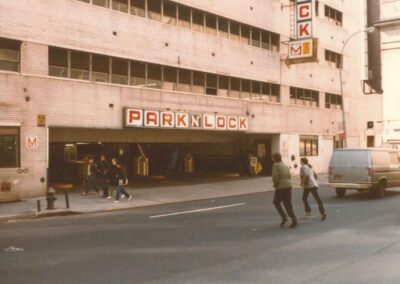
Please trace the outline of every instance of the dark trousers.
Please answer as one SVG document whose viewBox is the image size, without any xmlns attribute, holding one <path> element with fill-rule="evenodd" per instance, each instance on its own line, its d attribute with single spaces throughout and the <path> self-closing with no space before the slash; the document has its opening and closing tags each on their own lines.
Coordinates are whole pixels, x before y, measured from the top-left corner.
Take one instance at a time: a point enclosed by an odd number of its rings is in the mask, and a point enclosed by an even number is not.
<svg viewBox="0 0 400 284">
<path fill-rule="evenodd" d="M 89 188 L 92 187 L 97 191 L 95 192 L 99 192 L 99 188 L 98 190 L 96 183 L 95 178 L 94 176 L 88 176 L 86 177 L 85 186 L 85 193 L 88 193 L 89 192 Z"/>
<path fill-rule="evenodd" d="M 320 197 L 318 193 L 318 188 L 316 187 L 312 187 L 314 188 L 304 188 L 303 195 L 303 201 L 305 209 L 305 212 L 310 213 L 311 211 L 311 210 L 310 206 L 308 202 L 308 198 L 310 191 L 318 205 L 320 213 L 322 214 L 326 213 L 325 212 L 324 206 Z"/>
<path fill-rule="evenodd" d="M 275 206 L 282 219 L 287 219 L 286 214 L 283 209 L 281 203 L 283 203 L 287 213 L 292 220 L 296 220 L 296 217 L 294 213 L 292 204 L 291 199 L 292 187 L 288 188 L 276 189 L 275 191 L 273 203 Z"/>
<path fill-rule="evenodd" d="M 103 193 L 102 197 L 103 196 L 104 197 L 108 197 L 109 195 L 109 185 L 107 183 L 103 183 L 102 187 Z"/>
</svg>

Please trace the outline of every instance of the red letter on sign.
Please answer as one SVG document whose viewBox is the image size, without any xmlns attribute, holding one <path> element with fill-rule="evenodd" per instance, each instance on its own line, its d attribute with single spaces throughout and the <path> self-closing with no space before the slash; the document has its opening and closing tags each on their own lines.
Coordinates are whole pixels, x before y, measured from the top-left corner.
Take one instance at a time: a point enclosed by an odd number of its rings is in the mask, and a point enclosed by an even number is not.
<svg viewBox="0 0 400 284">
<path fill-rule="evenodd" d="M 248 128 L 248 119 L 245 117 L 240 117 L 239 120 L 239 129 L 242 130 L 247 130 Z"/>
<path fill-rule="evenodd" d="M 305 37 L 309 37 L 311 36 L 310 29 L 309 31 L 310 27 L 310 26 L 308 22 L 306 23 L 299 23 L 298 28 L 298 37 L 301 38 Z"/>
<path fill-rule="evenodd" d="M 128 110 L 127 119 L 127 126 L 142 126 L 143 124 L 143 111 L 141 110 L 130 109 Z"/>
<path fill-rule="evenodd" d="M 231 115 L 228 119 L 228 130 L 237 130 L 238 125 L 237 124 L 237 117 L 232 117 Z"/>
<path fill-rule="evenodd" d="M 36 136 L 35 138 L 32 137 L 28 137 L 27 140 L 27 147 L 30 148 L 36 148 L 37 146 L 37 140 Z"/>
<path fill-rule="evenodd" d="M 218 116 L 216 117 L 217 121 L 217 129 L 226 129 L 226 117 L 224 116 Z"/>
<path fill-rule="evenodd" d="M 299 7 L 299 13 L 301 18 L 306 18 L 310 17 L 310 7 L 308 6 L 303 6 Z"/>
<path fill-rule="evenodd" d="M 155 111 L 146 111 L 145 122 L 145 126 L 150 126 L 155 127 L 159 126 L 159 113 Z"/>
<path fill-rule="evenodd" d="M 164 112 L 162 113 L 161 114 L 161 126 L 164 127 L 172 127 L 174 126 L 173 121 L 173 117 L 174 119 L 173 113 L 168 113 Z"/>
<path fill-rule="evenodd" d="M 189 127 L 188 126 L 187 122 L 188 120 L 188 114 L 184 113 L 177 113 L 176 116 L 176 127 L 185 128 Z"/>
</svg>

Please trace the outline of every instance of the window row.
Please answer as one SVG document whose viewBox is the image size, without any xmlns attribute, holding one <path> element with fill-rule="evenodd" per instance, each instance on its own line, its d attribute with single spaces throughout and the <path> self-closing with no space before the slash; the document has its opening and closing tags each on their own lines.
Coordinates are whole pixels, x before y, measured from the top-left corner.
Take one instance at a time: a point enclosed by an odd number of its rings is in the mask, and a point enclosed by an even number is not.
<svg viewBox="0 0 400 284">
<path fill-rule="evenodd" d="M 329 6 L 325 5 L 325 16 L 334 22 L 336 25 L 341 26 L 343 25 L 342 12 L 339 11 Z"/>
<path fill-rule="evenodd" d="M 314 107 L 318 107 L 319 105 L 319 92 L 317 91 L 312 90 L 293 87 L 290 87 L 290 98 L 291 104 L 301 105 Z"/>
<path fill-rule="evenodd" d="M 342 109 L 342 96 L 334 94 L 328 93 L 326 93 L 325 96 L 325 107 L 329 109 Z"/>
<path fill-rule="evenodd" d="M 340 54 L 329 50 L 325 50 L 325 61 L 330 63 L 334 65 L 337 68 L 342 68 L 343 65 L 342 64 L 343 56 Z"/>
<path fill-rule="evenodd" d="M 194 31 L 201 32 L 261 48 L 278 52 L 279 50 L 280 38 L 278 34 L 274 33 L 244 24 L 206 12 L 166 0 L 78 0 L 80 1 L 104 7 L 142 17 L 172 25 L 193 30 Z"/>
<path fill-rule="evenodd" d="M 318 144 L 318 136 L 300 136 L 300 153 L 299 153 L 301 157 L 310 156 L 318 156 L 319 145 Z"/>
<path fill-rule="evenodd" d="M 12 168 L 19 167 L 20 161 L 20 149 L 19 132 L 19 128 L 15 127 L 0 127 L 0 168 Z"/>
<path fill-rule="evenodd" d="M 55 47 L 49 47 L 49 75 L 53 76 L 101 82 L 170 90 L 213 95 L 226 96 L 238 98 L 248 98 L 279 102 L 280 88 L 279 84 L 274 84 L 237 78 L 173 67 L 165 66 L 138 61 L 87 53 L 78 51 L 73 51 Z"/>
<path fill-rule="evenodd" d="M 0 38 L 0 70 L 19 72 L 20 60 L 20 48 L 21 42 L 14 40 Z"/>
</svg>

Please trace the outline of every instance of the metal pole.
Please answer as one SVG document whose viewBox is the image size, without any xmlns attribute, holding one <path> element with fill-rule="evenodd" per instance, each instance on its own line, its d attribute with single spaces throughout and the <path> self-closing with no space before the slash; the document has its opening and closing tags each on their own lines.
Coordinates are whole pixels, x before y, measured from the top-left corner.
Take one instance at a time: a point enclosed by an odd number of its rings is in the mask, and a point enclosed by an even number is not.
<svg viewBox="0 0 400 284">
<path fill-rule="evenodd" d="M 41 212 L 41 204 L 40 200 L 37 200 L 37 211 L 40 212 Z"/>
<path fill-rule="evenodd" d="M 67 191 L 63 192 L 65 193 L 65 197 L 66 207 L 68 210 L 70 208 L 69 199 L 68 192 Z"/>
</svg>

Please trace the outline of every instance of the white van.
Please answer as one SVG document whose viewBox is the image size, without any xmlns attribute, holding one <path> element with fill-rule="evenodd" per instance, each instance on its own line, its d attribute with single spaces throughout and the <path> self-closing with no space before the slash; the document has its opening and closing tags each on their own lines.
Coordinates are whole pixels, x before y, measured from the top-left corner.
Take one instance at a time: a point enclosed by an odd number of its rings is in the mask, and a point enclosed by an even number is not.
<svg viewBox="0 0 400 284">
<path fill-rule="evenodd" d="M 343 197 L 348 189 L 354 189 L 360 191 L 369 190 L 373 190 L 377 197 L 383 197 L 387 187 L 393 187 L 400 186 L 400 159 L 399 152 L 392 149 L 370 148 L 349 148 L 345 149 L 339 149 L 335 150 L 331 159 L 329 171 L 329 185 L 336 188 L 336 193 L 338 197 Z"/>
</svg>

